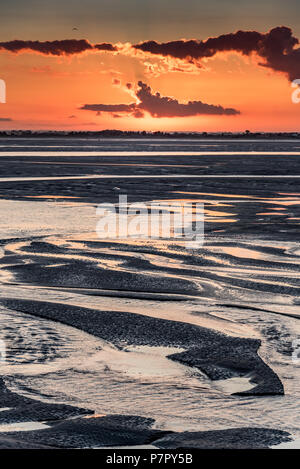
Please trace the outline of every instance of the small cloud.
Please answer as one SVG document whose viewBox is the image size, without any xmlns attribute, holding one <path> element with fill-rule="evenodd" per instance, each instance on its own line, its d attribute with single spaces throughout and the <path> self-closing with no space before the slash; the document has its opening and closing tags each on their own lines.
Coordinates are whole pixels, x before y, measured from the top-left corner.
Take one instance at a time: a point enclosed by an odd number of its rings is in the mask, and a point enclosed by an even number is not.
<svg viewBox="0 0 300 469">
<path fill-rule="evenodd" d="M 117 113 L 120 112 L 129 112 L 134 110 L 136 105 L 137 104 L 133 103 L 131 104 L 86 104 L 79 109 L 84 110 L 88 110 L 97 112 L 97 115 L 101 115 L 101 112 Z"/>
<path fill-rule="evenodd" d="M 33 66 L 35 67 L 32 67 L 30 71 L 33 73 L 45 73 L 49 74 L 53 72 L 52 71 L 51 67 L 47 66 L 39 67 Z"/>
<path fill-rule="evenodd" d="M 138 109 L 133 113 L 133 117 L 138 118 L 142 118 L 144 117 L 144 113 Z"/>
<path fill-rule="evenodd" d="M 43 41 L 32 41 L 16 40 L 5 42 L 0 42 L 0 50 L 4 50 L 16 53 L 30 51 L 38 53 L 49 56 L 50 55 L 55 56 L 72 55 L 81 53 L 89 50 L 93 50 L 94 46 L 88 40 L 84 39 L 79 40 L 73 39 L 67 39 L 65 40 Z"/>
<path fill-rule="evenodd" d="M 118 50 L 113 44 L 109 43 L 99 43 L 101 44 L 96 44 L 95 43 L 94 48 L 102 51 L 107 51 L 114 52 Z"/>
<path fill-rule="evenodd" d="M 162 96 L 159 92 L 154 93 L 151 87 L 139 80 L 137 90 L 133 92 L 136 102 L 128 104 L 86 104 L 79 109 L 93 111 L 98 114 L 104 112 L 114 114 L 124 113 L 136 118 L 143 118 L 145 112 L 149 113 L 152 117 L 156 118 L 169 117 L 185 117 L 201 115 L 236 115 L 241 113 L 233 108 L 225 108 L 220 105 L 207 104 L 201 101 L 189 101 L 185 103 L 181 103 L 177 100 L 171 97 Z"/>
<path fill-rule="evenodd" d="M 13 119 L 5 117 L 0 117 L 0 122 L 9 122 L 13 121 Z"/>
</svg>

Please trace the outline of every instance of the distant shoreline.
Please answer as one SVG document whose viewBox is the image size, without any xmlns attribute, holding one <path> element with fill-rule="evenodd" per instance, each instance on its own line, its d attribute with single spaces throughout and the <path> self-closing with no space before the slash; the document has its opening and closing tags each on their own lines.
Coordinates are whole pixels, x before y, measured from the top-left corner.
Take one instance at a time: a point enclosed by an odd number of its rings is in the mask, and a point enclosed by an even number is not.
<svg viewBox="0 0 300 469">
<path fill-rule="evenodd" d="M 134 131 L 107 130 L 97 131 L 52 131 L 48 130 L 44 131 L 16 130 L 8 130 L 4 131 L 0 131 L 0 138 L 14 137 L 15 138 L 72 138 L 104 138 L 115 139 L 119 138 L 162 139 L 169 139 L 171 138 L 182 139 L 241 139 L 245 138 L 254 140 L 259 139 L 294 139 L 296 140 L 300 138 L 300 132 L 252 132 L 248 131 L 242 132 L 163 132 L 159 131 L 153 132 L 140 131 L 142 132 Z"/>
</svg>

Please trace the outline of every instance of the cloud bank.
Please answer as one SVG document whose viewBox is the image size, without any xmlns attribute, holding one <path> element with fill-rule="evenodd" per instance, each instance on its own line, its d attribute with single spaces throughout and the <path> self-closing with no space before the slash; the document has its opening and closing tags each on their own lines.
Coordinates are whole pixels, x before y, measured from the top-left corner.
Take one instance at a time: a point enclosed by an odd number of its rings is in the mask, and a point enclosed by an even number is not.
<svg viewBox="0 0 300 469">
<path fill-rule="evenodd" d="M 237 32 L 209 38 L 205 41 L 191 40 L 182 40 L 159 43 L 155 41 L 149 41 L 133 45 L 133 48 L 150 54 L 179 59 L 189 62 L 198 62 L 202 59 L 212 57 L 219 52 L 235 51 L 247 56 L 255 52 L 263 61 L 258 64 L 273 70 L 285 73 L 291 81 L 300 76 L 300 48 L 295 46 L 299 45 L 299 40 L 292 33 L 291 29 L 285 26 L 281 26 L 272 29 L 266 33 L 262 33 L 255 31 L 237 31 Z"/>
<path fill-rule="evenodd" d="M 152 56 L 163 60 L 172 59 L 182 62 L 183 68 L 174 65 L 172 71 L 188 71 L 188 66 L 196 65 L 200 69 L 202 65 L 201 59 L 210 58 L 221 52 L 236 52 L 246 56 L 254 54 L 260 59 L 259 65 L 277 72 L 285 73 L 291 81 L 300 77 L 300 54 L 299 39 L 295 37 L 289 27 L 278 26 L 265 33 L 254 31 L 240 31 L 209 38 L 205 40 L 179 40 L 167 42 L 157 42 L 152 40 L 136 44 L 114 44 L 106 42 L 95 44 L 90 43 L 87 39 L 71 39 L 48 41 L 32 41 L 16 40 L 5 42 L 0 42 L 0 52 L 7 51 L 14 53 L 27 52 L 33 52 L 48 56 L 70 56 L 80 54 L 87 51 L 94 52 L 114 52 L 135 57 L 141 60 L 146 57 Z M 152 63 L 145 63 L 145 66 L 154 67 Z"/>
<path fill-rule="evenodd" d="M 129 104 L 85 104 L 79 109 L 93 111 L 99 113 L 105 112 L 117 114 L 119 118 L 120 113 L 137 118 L 144 117 L 144 113 L 149 113 L 153 118 L 172 117 L 185 117 L 201 115 L 235 115 L 240 114 L 238 110 L 231 108 L 225 108 L 219 105 L 206 104 L 201 101 L 189 101 L 186 103 L 179 103 L 176 99 L 169 97 L 163 97 L 159 92 L 153 93 L 150 87 L 141 81 L 139 81 L 135 94 L 137 102 Z"/>
<path fill-rule="evenodd" d="M 37 41 L 32 41 L 16 40 L 5 42 L 0 42 L 0 51 L 7 51 L 15 53 L 26 52 L 33 52 L 48 56 L 67 56 L 80 54 L 86 51 L 108 51 L 113 52 L 117 50 L 114 45 L 109 43 L 91 44 L 88 40 L 84 39 L 76 40 L 78 39 L 67 39 L 65 40 L 43 41 L 45 42 Z"/>
</svg>

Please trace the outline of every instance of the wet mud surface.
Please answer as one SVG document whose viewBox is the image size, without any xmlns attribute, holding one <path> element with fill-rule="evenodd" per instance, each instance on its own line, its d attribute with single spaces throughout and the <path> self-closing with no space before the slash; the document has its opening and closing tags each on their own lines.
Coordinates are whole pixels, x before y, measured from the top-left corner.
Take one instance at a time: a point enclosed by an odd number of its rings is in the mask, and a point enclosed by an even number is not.
<svg viewBox="0 0 300 469">
<path fill-rule="evenodd" d="M 78 448 L 111 446 L 152 445 L 158 448 L 265 448 L 300 437 L 299 416 L 300 381 L 299 366 L 292 359 L 293 341 L 299 337 L 299 261 L 300 257 L 299 230 L 300 217 L 299 156 L 287 154 L 297 151 L 297 142 L 133 142 L 65 141 L 12 141 L 8 139 L 0 151 L 0 282 L 0 337 L 7 345 L 7 364 L 0 366 L 0 448 Z M 118 203 L 119 194 L 128 194 L 128 202 L 157 202 L 165 208 L 179 210 L 183 203 L 203 203 L 205 214 L 205 240 L 200 249 L 186 249 L 183 240 L 165 239 L 99 239 L 95 230 L 97 222 L 96 206 L 100 203 Z M 65 177 L 82 179 L 33 180 L 37 177 Z M 65 151 L 86 152 L 78 156 L 66 155 Z M 250 175 L 240 179 L 229 175 Z M 1 178 L 30 179 L 6 181 Z M 263 155 L 267 151 L 283 155 Z M 213 179 L 213 174 L 226 177 Z M 41 151 L 57 152 L 45 155 Z"/>
</svg>

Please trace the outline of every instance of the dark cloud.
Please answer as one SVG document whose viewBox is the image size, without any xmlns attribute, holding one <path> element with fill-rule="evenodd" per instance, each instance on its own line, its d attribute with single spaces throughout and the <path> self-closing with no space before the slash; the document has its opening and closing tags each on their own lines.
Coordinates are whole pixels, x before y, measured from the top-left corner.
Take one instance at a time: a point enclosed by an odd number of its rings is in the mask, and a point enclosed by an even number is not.
<svg viewBox="0 0 300 469">
<path fill-rule="evenodd" d="M 211 114 L 224 115 L 232 115 L 240 113 L 233 108 L 224 108 L 218 104 L 218 106 L 204 103 L 201 101 L 190 101 L 187 103 L 179 103 L 176 99 L 168 97 L 163 97 L 158 93 L 153 94 L 151 88 L 144 83 L 140 81 L 138 83 L 139 88 L 136 95 L 140 102 L 137 109 L 148 112 L 154 117 L 180 117 Z"/>
<path fill-rule="evenodd" d="M 0 42 L 0 49 L 5 50 L 16 53 L 24 51 L 29 50 L 40 53 L 46 55 L 51 55 L 55 56 L 68 55 L 78 54 L 88 50 L 93 50 L 93 45 L 84 39 L 80 40 L 72 39 L 68 39 L 66 40 L 44 41 L 45 42 L 35 41 L 29 41 L 17 40 L 6 42 Z"/>
<path fill-rule="evenodd" d="M 95 111 L 100 113 L 103 112 L 117 113 L 120 112 L 130 112 L 135 109 L 136 104 L 132 102 L 132 104 L 102 104 L 86 104 L 82 107 L 79 109 L 86 110 Z"/>
<path fill-rule="evenodd" d="M 241 52 L 247 55 L 255 49 L 262 35 L 260 33 L 249 31 L 251 32 L 237 31 L 239 32 L 220 36 L 216 38 L 210 38 L 205 41 L 189 40 L 188 41 L 184 40 L 172 41 L 165 43 L 158 43 L 155 41 L 150 41 L 139 44 L 133 45 L 134 48 L 150 53 L 182 59 L 200 59 L 206 57 L 211 57 L 221 51 L 229 51 L 233 50 Z"/>
<path fill-rule="evenodd" d="M 279 71 L 287 74 L 289 79 L 292 81 L 295 79 L 300 77 L 300 47 L 295 48 L 296 45 L 299 44 L 299 40 L 292 35 L 292 29 L 284 27 L 279 27 L 273 29 L 267 34 L 262 46 L 259 51 L 259 55 L 266 60 L 259 65 L 270 68 L 275 71 Z"/>
<path fill-rule="evenodd" d="M 14 120 L 10 118 L 8 118 L 0 117 L 0 122 L 10 122 Z"/>
<path fill-rule="evenodd" d="M 115 51 L 116 49 L 112 44 L 106 43 L 92 45 L 88 40 L 84 39 L 79 40 L 75 39 L 67 39 L 65 40 L 43 41 L 45 42 L 37 41 L 31 41 L 15 40 L 7 42 L 0 42 L 0 50 L 13 52 L 15 53 L 27 51 L 31 51 L 50 56 L 57 56 L 81 54 L 86 51 Z"/>
<path fill-rule="evenodd" d="M 114 104 L 110 105 L 104 104 L 85 104 L 81 109 L 99 112 L 120 113 L 126 113 L 136 118 L 140 118 L 144 116 L 144 112 L 148 113 L 153 117 L 157 118 L 166 117 L 183 117 L 201 115 L 236 115 L 240 112 L 232 108 L 225 108 L 219 105 L 206 104 L 201 101 L 190 101 L 186 103 L 179 103 L 176 99 L 168 97 L 164 97 L 157 93 L 154 94 L 149 86 L 139 80 L 136 95 L 138 103 L 124 104 Z"/>
<path fill-rule="evenodd" d="M 142 118 L 144 117 L 144 113 L 139 109 L 137 109 L 133 112 L 132 116 L 133 114 L 133 117 L 138 118 Z"/>
<path fill-rule="evenodd" d="M 113 52 L 118 50 L 117 49 L 113 44 L 109 43 L 99 43 L 101 44 L 96 44 L 95 43 L 94 48 L 102 51 L 109 51 Z"/>
<path fill-rule="evenodd" d="M 273 29 L 266 33 L 261 33 L 254 31 L 238 31 L 234 33 L 227 34 L 201 41 L 195 40 L 186 40 L 172 41 L 164 43 L 159 43 L 155 41 L 149 41 L 133 45 L 133 48 L 153 54 L 172 57 L 178 59 L 182 59 L 186 61 L 198 61 L 203 58 L 212 57 L 219 52 L 232 51 L 236 51 L 248 56 L 252 53 L 256 53 L 265 61 L 259 64 L 277 71 L 286 73 L 291 81 L 300 76 L 300 48 L 294 48 L 299 44 L 299 40 L 293 36 L 291 28 L 280 26 Z"/>
</svg>

